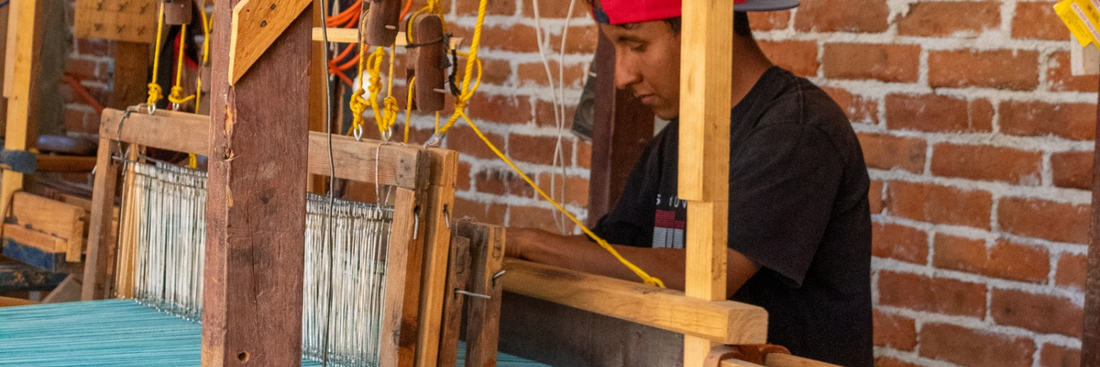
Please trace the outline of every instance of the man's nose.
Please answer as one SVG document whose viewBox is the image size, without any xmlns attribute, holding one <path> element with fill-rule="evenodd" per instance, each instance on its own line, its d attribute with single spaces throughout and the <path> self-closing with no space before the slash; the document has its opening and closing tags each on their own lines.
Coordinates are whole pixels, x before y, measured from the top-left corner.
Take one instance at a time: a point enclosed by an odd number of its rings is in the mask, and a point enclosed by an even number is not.
<svg viewBox="0 0 1100 367">
<path fill-rule="evenodd" d="M 615 86 L 619 89 L 627 89 L 641 80 L 641 75 L 634 59 L 627 54 L 622 52 L 616 52 L 615 59 Z"/>
</svg>

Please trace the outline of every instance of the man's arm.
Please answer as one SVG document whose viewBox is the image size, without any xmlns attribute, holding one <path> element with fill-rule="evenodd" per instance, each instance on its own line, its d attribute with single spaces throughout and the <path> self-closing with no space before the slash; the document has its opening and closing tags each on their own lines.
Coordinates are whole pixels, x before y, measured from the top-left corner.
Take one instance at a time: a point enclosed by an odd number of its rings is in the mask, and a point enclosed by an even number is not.
<svg viewBox="0 0 1100 367">
<path fill-rule="evenodd" d="M 608 252 L 584 236 L 563 236 L 536 229 L 508 228 L 506 236 L 507 240 L 506 251 L 508 256 L 544 264 L 632 281 L 641 281 L 634 273 Z M 616 245 L 612 245 L 622 256 L 649 274 L 662 280 L 667 288 L 684 291 L 686 259 L 686 251 L 681 249 L 659 248 L 644 248 Z M 727 253 L 727 299 L 758 271 L 759 266 L 743 255 L 731 249 Z"/>
</svg>

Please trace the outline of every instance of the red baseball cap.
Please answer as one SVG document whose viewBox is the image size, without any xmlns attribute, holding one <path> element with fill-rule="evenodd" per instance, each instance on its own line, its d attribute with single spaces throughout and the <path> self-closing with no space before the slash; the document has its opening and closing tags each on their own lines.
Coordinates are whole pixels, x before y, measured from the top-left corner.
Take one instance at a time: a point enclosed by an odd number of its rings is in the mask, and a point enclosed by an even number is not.
<svg viewBox="0 0 1100 367">
<path fill-rule="evenodd" d="M 615 25 L 640 22 L 662 20 L 681 16 L 682 0 L 600 0 L 593 4 L 593 16 L 598 23 Z M 775 11 L 793 8 L 799 6 L 799 0 L 733 0 L 735 5 L 735 11 L 744 12 Z"/>
</svg>

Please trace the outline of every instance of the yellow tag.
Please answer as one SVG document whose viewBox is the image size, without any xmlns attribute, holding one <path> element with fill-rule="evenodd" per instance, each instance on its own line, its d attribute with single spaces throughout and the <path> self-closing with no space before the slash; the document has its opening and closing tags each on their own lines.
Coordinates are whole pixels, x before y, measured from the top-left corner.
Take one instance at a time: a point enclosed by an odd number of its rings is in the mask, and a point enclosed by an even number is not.
<svg viewBox="0 0 1100 367">
<path fill-rule="evenodd" d="M 1082 47 L 1086 46 L 1090 43 L 1094 43 L 1100 49 L 1100 31 L 1097 30 L 1096 25 L 1100 23 L 1100 11 L 1096 8 L 1100 7 L 1100 1 L 1096 0 L 1063 0 L 1054 6 L 1055 11 L 1071 32 L 1078 40 Z"/>
</svg>

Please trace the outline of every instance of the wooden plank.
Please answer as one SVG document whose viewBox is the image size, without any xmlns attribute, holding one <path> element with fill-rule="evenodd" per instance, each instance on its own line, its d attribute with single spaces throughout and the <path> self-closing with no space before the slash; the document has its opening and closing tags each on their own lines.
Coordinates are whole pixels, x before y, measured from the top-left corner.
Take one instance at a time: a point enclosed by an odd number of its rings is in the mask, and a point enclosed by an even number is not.
<svg viewBox="0 0 1100 367">
<path fill-rule="evenodd" d="M 678 196 L 687 201 L 688 211 L 686 237 L 692 239 L 686 246 L 685 295 L 711 301 L 726 300 L 726 260 L 727 242 L 730 117 L 732 53 L 733 2 L 721 0 L 683 1 L 682 8 L 683 25 L 681 35 L 680 98 L 680 112 L 679 141 L 693 143 L 679 145 Z M 691 335 L 684 335 L 684 366 L 700 366 L 715 344 L 712 340 Z"/>
<path fill-rule="evenodd" d="M 113 89 L 107 105 L 112 108 L 121 109 L 146 101 L 147 97 L 147 84 L 149 80 L 149 70 L 151 62 L 150 53 L 151 48 L 148 43 L 128 42 L 113 42 L 115 66 L 112 83 Z"/>
<path fill-rule="evenodd" d="M 409 319 L 405 307 L 407 297 L 416 297 L 417 292 L 407 292 L 407 278 L 419 278 L 408 274 L 408 264 L 412 257 L 410 247 L 414 245 L 413 236 L 415 232 L 416 221 L 414 212 L 416 207 L 417 192 L 406 189 L 396 189 L 396 197 L 394 203 L 394 215 L 389 243 L 387 247 L 386 278 L 383 319 L 381 329 L 381 348 L 378 365 L 387 366 L 412 366 L 415 356 L 415 350 L 407 343 L 416 341 L 416 318 Z M 405 324 L 411 320 L 411 324 Z"/>
<path fill-rule="evenodd" d="M 435 366 L 438 360 L 438 353 L 445 299 L 448 298 L 446 291 L 448 257 L 451 243 L 450 214 L 454 201 L 456 173 L 458 168 L 458 153 L 454 151 L 434 148 L 428 150 L 430 169 L 425 215 L 425 235 L 420 295 L 421 303 L 418 322 L 420 326 L 416 361 L 418 366 Z"/>
<path fill-rule="evenodd" d="M 15 44 L 15 37 L 16 33 L 12 25 L 18 22 L 17 15 L 19 14 L 18 9 L 22 1 L 15 2 L 9 2 L 9 5 L 3 9 L 4 13 L 4 46 L 3 83 L 2 93 L 5 100 L 5 108 L 7 103 L 6 99 L 10 97 L 13 87 L 14 63 L 6 60 L 13 60 L 16 48 L 11 46 Z M 5 117 L 7 116 L 5 111 Z"/>
<path fill-rule="evenodd" d="M 470 255 L 472 262 L 472 271 L 469 278 L 468 291 L 489 297 L 468 297 L 466 343 L 467 347 L 465 365 L 467 367 L 495 366 L 496 362 L 499 334 L 499 325 L 503 282 L 495 276 L 501 271 L 504 255 L 505 233 L 503 227 L 462 221 L 456 224 L 457 234 L 471 240 Z"/>
<path fill-rule="evenodd" d="M 7 65 L 10 63 L 5 62 L 8 54 L 6 45 L 8 40 L 8 22 L 10 11 L 12 7 L 9 1 L 9 6 L 0 8 L 0 51 L 0 68 L 4 68 L 0 73 L 0 94 L 4 94 L 3 89 L 8 88 L 7 83 L 11 79 L 8 73 Z M 0 129 L 3 129 L 6 123 L 7 109 L 7 98 L 0 98 L 0 116 L 5 116 L 4 121 L 0 121 Z"/>
<path fill-rule="evenodd" d="M 438 344 L 438 361 L 437 366 L 456 366 L 458 355 L 458 342 L 460 338 L 461 326 L 465 296 L 456 291 L 464 290 L 469 278 L 471 262 L 469 252 L 470 241 L 467 237 L 452 237 L 445 291 L 444 297 L 443 316 L 440 322 L 441 328 Z"/>
<path fill-rule="evenodd" d="M 91 172 L 95 166 L 96 158 L 88 156 L 77 156 L 46 154 L 41 154 L 36 156 L 36 170 L 42 172 Z"/>
<path fill-rule="evenodd" d="M 154 42 L 156 35 L 156 23 L 158 11 L 156 0 L 77 0 L 75 5 L 74 26 L 74 36 L 81 38 L 95 38 L 146 44 Z"/>
<path fill-rule="evenodd" d="M 301 12 L 241 79 L 231 86 L 229 62 L 232 12 L 239 0 L 219 0 L 214 3 L 214 28 L 211 34 L 212 73 L 210 147 L 207 190 L 206 237 L 202 338 L 202 366 L 226 366 L 246 363 L 257 366 L 280 366 L 299 365 L 301 358 L 304 249 L 305 193 L 308 135 L 308 76 L 312 9 Z"/>
<path fill-rule="evenodd" d="M 353 137 L 334 135 L 332 152 L 335 163 L 337 177 L 362 182 L 373 182 L 377 180 L 380 184 L 412 189 L 425 184 L 428 179 L 425 163 L 427 158 L 419 148 L 371 140 L 356 141 Z M 204 138 L 209 132 L 209 117 L 186 113 L 158 110 L 153 116 L 143 112 L 133 112 L 122 122 L 125 112 L 111 109 L 104 109 L 99 136 L 167 150 L 209 155 L 209 143 Z M 309 173 L 327 175 L 330 171 L 328 138 L 323 132 L 309 132 L 308 167 Z M 223 153 L 221 159 L 230 158 Z M 122 129 L 119 134 L 120 120 Z M 300 119 L 304 124 L 307 119 Z"/>
<path fill-rule="evenodd" d="M 84 237 L 84 211 L 81 207 L 23 192 L 15 193 L 12 204 L 12 215 L 19 224 L 31 227 L 35 230 L 60 238 L 62 242 L 56 250 L 65 253 L 69 262 L 79 262 L 83 251 Z"/>
<path fill-rule="evenodd" d="M 616 204 L 626 184 L 630 173 L 654 132 L 654 116 L 652 110 L 634 97 L 630 91 L 616 88 L 614 81 L 615 63 L 615 52 L 613 46 L 603 33 L 600 33 L 596 53 L 596 82 L 592 136 L 591 160 L 592 164 L 589 185 L 588 223 L 592 226 Z"/>
<path fill-rule="evenodd" d="M 431 43 L 444 37 L 442 18 L 434 14 L 426 14 L 416 18 L 413 25 L 415 30 L 414 34 L 416 38 L 414 41 L 423 45 L 415 49 L 415 83 L 414 88 L 416 109 L 421 112 L 435 112 L 444 109 L 446 93 L 440 91 L 445 89 L 445 79 L 446 49 L 442 43 Z"/>
<path fill-rule="evenodd" d="M 767 326 L 767 313 L 763 308 L 731 301 L 708 301 L 686 296 L 681 292 L 653 287 L 638 283 L 579 272 L 526 261 L 509 259 L 504 262 L 506 291 L 540 299 L 665 330 L 727 344 L 761 344 L 765 342 Z"/>
<path fill-rule="evenodd" d="M 356 28 L 328 28 L 328 43 L 359 43 L 359 30 Z M 459 49 L 464 41 L 464 37 L 451 37 L 448 45 L 450 49 Z M 397 46 L 407 46 L 407 40 L 404 32 L 398 32 L 395 44 Z M 312 40 L 319 42 L 323 41 L 322 29 L 316 26 L 313 30 Z"/>
<path fill-rule="evenodd" d="M 2 241 L 3 243 L 1 253 L 10 258 L 15 259 L 25 264 L 30 265 L 51 272 L 59 272 L 64 270 L 65 258 L 64 253 L 54 252 L 46 250 L 17 241 L 5 236 Z"/>
<path fill-rule="evenodd" d="M 97 168 L 93 185 L 92 207 L 90 215 L 88 243 L 87 247 L 81 299 L 86 300 L 104 299 L 110 297 L 110 268 L 115 257 L 116 245 L 114 239 L 114 232 L 117 227 L 112 218 L 112 212 L 114 208 L 114 198 L 119 166 L 110 157 L 118 148 L 118 143 L 108 138 L 100 137 L 97 156 Z"/>
<path fill-rule="evenodd" d="M 39 304 L 39 302 L 16 298 L 6 297 L 0 296 L 0 307 L 8 307 L 17 306 L 32 305 Z"/>
<path fill-rule="evenodd" d="M 767 355 L 765 365 L 769 367 L 842 367 L 837 365 L 813 360 L 782 353 L 773 353 Z"/>
<path fill-rule="evenodd" d="M 410 208 L 407 215 L 414 223 L 411 233 L 412 237 L 408 242 L 407 259 L 404 271 L 406 272 L 402 307 L 401 328 L 399 337 L 398 366 L 413 366 L 423 351 L 418 344 L 420 336 L 420 318 L 423 268 L 425 259 L 425 249 L 426 233 L 428 229 L 427 222 L 426 200 L 427 196 L 426 187 L 416 190 L 398 189 L 414 194 L 408 198 L 399 193 L 395 204 Z M 412 204 L 408 206 L 401 205 L 405 203 Z M 403 214 L 395 212 L 395 216 Z M 397 223 L 396 217 L 394 223 Z"/>
<path fill-rule="evenodd" d="M 36 248 L 45 252 L 52 253 L 65 253 L 67 248 L 67 244 L 66 240 L 46 233 L 27 228 L 19 224 L 3 223 L 4 231 L 3 238 L 12 240 L 24 245 Z"/>
<path fill-rule="evenodd" d="M 5 95 L 8 99 L 7 114 L 5 130 L 4 149 L 11 151 L 22 151 L 33 145 L 36 135 L 35 120 L 32 113 L 36 91 L 35 84 L 40 68 L 39 58 L 43 27 L 41 20 L 43 2 L 37 1 L 28 2 L 18 1 L 9 5 L 22 4 L 13 8 L 9 19 L 8 28 L 9 35 L 6 62 L 10 64 L 10 73 L 6 75 L 5 82 L 11 81 L 10 88 L 5 88 Z M 23 188 L 23 174 L 9 170 L 4 170 L 0 179 L 0 208 L 8 208 L 13 194 Z"/>
<path fill-rule="evenodd" d="M 1098 134 L 1094 144 L 1094 154 L 1091 211 L 1090 238 L 1087 254 L 1087 264 L 1084 311 L 1083 318 L 1083 330 L 1081 340 L 1081 367 L 1100 367 L 1100 136 Z M 1100 97 L 1098 97 L 1096 131 L 1100 134 Z"/>
<path fill-rule="evenodd" d="M 229 49 L 229 84 L 234 85 L 257 61 L 268 49 L 302 13 L 311 4 L 311 0 L 244 0 L 237 3 L 233 8 L 231 37 Z"/>
<path fill-rule="evenodd" d="M 736 359 L 727 359 L 729 360 L 724 360 L 720 362 L 720 367 L 766 367 L 755 363 L 753 363 Z"/>
</svg>

